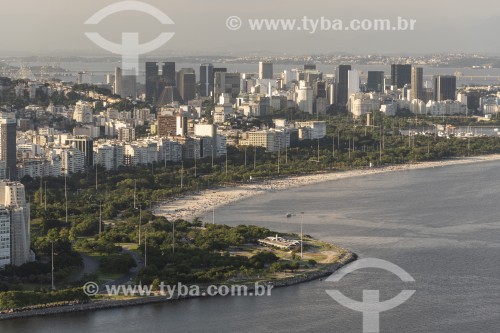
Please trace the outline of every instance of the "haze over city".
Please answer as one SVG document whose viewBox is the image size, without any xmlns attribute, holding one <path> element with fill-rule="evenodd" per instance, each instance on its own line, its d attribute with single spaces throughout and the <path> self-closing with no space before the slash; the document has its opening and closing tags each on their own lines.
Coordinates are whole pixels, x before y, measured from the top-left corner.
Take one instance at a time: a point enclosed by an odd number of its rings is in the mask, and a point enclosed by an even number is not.
<svg viewBox="0 0 500 333">
<path fill-rule="evenodd" d="M 233 54 L 238 55 L 251 54 L 317 54 L 335 52 L 387 54 L 423 54 L 449 52 L 500 54 L 495 40 L 500 9 L 494 0 L 481 0 L 463 3 L 450 0 L 440 1 L 424 0 L 404 3 L 394 0 L 378 2 L 364 0 L 352 2 L 310 0 L 306 2 L 294 0 L 285 2 L 256 0 L 251 3 L 225 0 L 205 1 L 200 0 L 170 1 L 149 0 L 145 1 L 161 10 L 174 21 L 175 25 L 163 26 L 147 14 L 132 12 L 125 12 L 108 17 L 96 26 L 85 26 L 84 22 L 104 6 L 117 2 L 112 0 L 93 0 L 75 3 L 61 0 L 51 0 L 24 2 L 4 0 L 0 21 L 2 46 L 0 56 L 51 55 L 110 55 L 85 37 L 84 32 L 93 31 L 99 32 L 106 38 L 118 42 L 123 31 L 137 31 L 141 33 L 141 42 L 147 42 L 163 31 L 175 32 L 175 38 L 153 53 L 162 55 L 179 54 Z M 247 25 L 235 32 L 226 28 L 226 19 L 231 16 L 239 16 L 242 20 L 271 18 L 280 19 L 300 19 L 304 17 L 348 20 L 355 19 L 395 19 L 399 17 L 416 20 L 415 31 L 318 31 L 314 34 L 304 31 L 251 31 Z"/>
<path fill-rule="evenodd" d="M 500 166 L 500 50 L 497 37 L 500 6 L 496 0 L 478 0 L 464 3 L 448 0 L 384 1 L 172 0 L 49 0 L 27 1 L 1 0 L 0 28 L 0 333 L 38 333 L 237 332 L 454 332 L 500 332 L 499 187 L 496 183 Z"/>
</svg>

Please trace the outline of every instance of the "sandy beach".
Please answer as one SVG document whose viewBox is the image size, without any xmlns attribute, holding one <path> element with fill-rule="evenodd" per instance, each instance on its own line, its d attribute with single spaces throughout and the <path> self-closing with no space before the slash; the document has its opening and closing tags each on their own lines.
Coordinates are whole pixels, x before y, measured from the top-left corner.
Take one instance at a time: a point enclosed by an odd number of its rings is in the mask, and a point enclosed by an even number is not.
<svg viewBox="0 0 500 333">
<path fill-rule="evenodd" d="M 390 172 L 396 172 L 439 167 L 444 167 L 454 165 L 500 160 L 500 154 L 448 159 L 447 160 L 387 166 L 375 168 L 369 168 L 346 171 L 328 172 L 314 174 L 301 176 L 295 176 L 272 179 L 257 180 L 253 182 L 234 186 L 220 187 L 183 196 L 163 202 L 156 206 L 153 211 L 155 215 L 164 216 L 169 220 L 184 219 L 189 221 L 196 217 L 200 217 L 209 213 L 225 205 L 257 195 L 269 192 L 281 191 L 292 188 L 323 182 Z"/>
</svg>

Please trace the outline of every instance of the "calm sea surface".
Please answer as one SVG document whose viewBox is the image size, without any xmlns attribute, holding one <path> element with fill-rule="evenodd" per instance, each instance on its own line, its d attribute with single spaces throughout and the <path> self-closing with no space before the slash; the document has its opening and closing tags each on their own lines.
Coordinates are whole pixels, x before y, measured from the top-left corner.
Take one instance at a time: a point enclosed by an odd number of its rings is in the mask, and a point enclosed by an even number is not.
<svg viewBox="0 0 500 333">
<path fill-rule="evenodd" d="M 216 222 L 232 225 L 254 224 L 288 232 L 300 232 L 300 217 L 285 218 L 287 212 L 305 212 L 304 232 L 320 239 L 334 242 L 349 248 L 364 258 L 379 258 L 394 262 L 415 277 L 416 283 L 404 283 L 390 273 L 374 269 L 364 269 L 349 275 L 338 283 L 317 281 L 275 290 L 270 297 L 220 297 L 190 300 L 169 304 L 152 305 L 49 317 L 0 322 L 0 333 L 23 332 L 71 333 L 204 332 L 362 332 L 362 314 L 341 307 L 325 293 L 326 289 L 337 289 L 350 298 L 362 300 L 362 289 L 379 289 L 382 301 L 392 298 L 404 289 L 415 289 L 416 293 L 409 301 L 397 308 L 382 314 L 380 320 L 381 332 L 451 332 L 455 333 L 500 332 L 500 161 L 475 164 L 373 175 L 324 183 L 258 196 L 216 211 Z"/>
</svg>

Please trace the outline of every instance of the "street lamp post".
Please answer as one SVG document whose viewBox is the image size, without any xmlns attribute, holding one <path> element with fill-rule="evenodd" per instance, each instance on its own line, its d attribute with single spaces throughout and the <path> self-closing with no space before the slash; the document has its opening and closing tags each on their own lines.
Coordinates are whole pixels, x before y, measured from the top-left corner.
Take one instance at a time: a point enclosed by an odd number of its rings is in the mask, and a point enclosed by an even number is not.
<svg viewBox="0 0 500 333">
<path fill-rule="evenodd" d="M 102 227 L 102 202 L 100 199 L 99 204 L 99 236 L 101 235 Z"/>
<path fill-rule="evenodd" d="M 335 138 L 332 134 L 332 157 L 335 158 Z"/>
<path fill-rule="evenodd" d="M 54 242 L 52 239 L 51 244 L 51 282 L 52 290 L 55 290 L 54 277 Z"/>
<path fill-rule="evenodd" d="M 245 146 L 244 155 L 244 165 L 246 169 L 247 163 L 247 150 L 248 146 Z"/>
<path fill-rule="evenodd" d="M 198 152 L 196 148 L 197 148 L 195 145 L 194 160 L 194 177 L 197 178 L 197 154 Z"/>
<path fill-rule="evenodd" d="M 280 173 L 280 166 L 281 150 L 281 140 L 278 140 L 278 158 L 277 162 L 278 166 L 278 176 Z"/>
<path fill-rule="evenodd" d="M 43 174 L 41 175 L 40 184 L 40 190 L 39 188 L 40 194 L 39 201 L 40 207 L 43 203 L 44 196 L 43 181 Z"/>
<path fill-rule="evenodd" d="M 254 146 L 254 159 L 253 168 L 255 171 L 256 167 L 256 160 L 257 148 L 258 147 Z"/>
<path fill-rule="evenodd" d="M 64 193 L 65 197 L 65 218 L 66 226 L 68 223 L 68 205 L 67 188 L 67 175 L 66 173 L 64 177 L 65 183 L 65 189 Z"/>
<path fill-rule="evenodd" d="M 142 216 L 142 204 L 139 204 L 139 232 L 138 230 L 139 238 L 138 236 L 139 240 L 139 244 L 138 244 L 140 247 L 141 243 L 141 232 Z"/>
<path fill-rule="evenodd" d="M 301 246 L 301 259 L 303 259 L 303 226 L 304 212 L 299 213 L 301 214 L 301 238 L 300 242 Z"/>
<path fill-rule="evenodd" d="M 317 161 L 319 164 L 320 160 L 320 140 L 318 137 L 318 141 L 317 156 Z"/>
<path fill-rule="evenodd" d="M 183 188 L 183 184 L 184 168 L 183 161 L 180 163 L 182 163 L 181 170 L 181 188 Z"/>
<path fill-rule="evenodd" d="M 137 180 L 135 180 L 134 183 L 134 199 L 133 197 L 134 201 L 134 209 L 136 209 L 136 190 Z"/>
<path fill-rule="evenodd" d="M 144 249 L 144 267 L 147 267 L 147 231 L 145 231 Z"/>
<path fill-rule="evenodd" d="M 214 165 L 214 157 L 215 151 L 213 141 L 212 139 L 211 146 L 211 152 L 212 150 L 211 157 L 211 168 L 213 171 Z"/>
</svg>

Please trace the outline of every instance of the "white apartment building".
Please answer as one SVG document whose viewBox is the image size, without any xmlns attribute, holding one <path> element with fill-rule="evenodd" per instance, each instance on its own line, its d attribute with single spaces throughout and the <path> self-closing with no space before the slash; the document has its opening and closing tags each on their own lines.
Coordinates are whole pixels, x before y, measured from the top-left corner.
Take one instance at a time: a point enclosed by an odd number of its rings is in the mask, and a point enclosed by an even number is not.
<svg viewBox="0 0 500 333">
<path fill-rule="evenodd" d="M 93 121 L 93 115 L 91 106 L 88 102 L 82 101 L 76 102 L 75 109 L 73 114 L 73 118 L 76 122 L 81 123 L 92 123 Z"/>
<path fill-rule="evenodd" d="M 17 165 L 18 178 L 20 179 L 26 176 L 29 176 L 33 178 L 42 177 L 59 177 L 62 173 L 62 169 L 61 158 L 58 154 L 47 158 L 41 157 L 24 159 L 19 161 Z"/>
<path fill-rule="evenodd" d="M 427 107 L 425 103 L 421 100 L 415 99 L 411 101 L 410 108 L 410 112 L 417 115 L 426 115 L 427 113 Z"/>
<path fill-rule="evenodd" d="M 102 145 L 95 148 L 94 149 L 94 163 L 103 167 L 108 171 L 116 169 L 115 168 L 116 163 L 115 156 L 114 147 L 110 145 Z"/>
<path fill-rule="evenodd" d="M 426 104 L 427 113 L 433 116 L 453 115 L 458 114 L 466 114 L 467 110 L 467 106 L 457 101 L 445 100 L 447 101 L 434 102 L 436 101 L 430 101 Z"/>
<path fill-rule="evenodd" d="M 313 89 L 308 85 L 306 81 L 299 81 L 299 85 L 296 86 L 295 95 L 295 101 L 298 107 L 301 111 L 306 112 L 313 115 L 314 98 L 313 97 Z"/>
<path fill-rule="evenodd" d="M 349 97 L 348 106 L 348 110 L 352 113 L 355 118 L 359 117 L 369 112 L 378 111 L 381 105 L 381 101 L 372 94 L 356 93 Z"/>
<path fill-rule="evenodd" d="M 67 148 L 57 149 L 57 153 L 61 156 L 61 170 L 63 175 L 66 175 L 83 172 L 85 171 L 85 154 L 76 148 L 70 147 L 72 148 Z"/>
<path fill-rule="evenodd" d="M 360 90 L 360 72 L 357 70 L 349 70 L 348 73 L 348 97 L 359 92 Z"/>
<path fill-rule="evenodd" d="M 34 255 L 30 248 L 30 210 L 29 206 L 26 202 L 25 191 L 24 185 L 18 182 L 0 181 L 0 204 L 7 208 L 10 216 L 10 250 L 11 254 L 10 263 L 16 266 L 18 266 L 34 260 Z M 4 225 L 3 229 L 4 233 L 6 229 L 5 225 L 7 217 L 3 215 L 0 224 Z M 6 233 L 0 236 L 6 242 Z"/>
<path fill-rule="evenodd" d="M 324 138 L 326 135 L 326 122 L 324 121 L 308 121 L 306 122 L 296 122 L 295 127 L 299 129 L 304 128 L 309 128 L 311 131 L 310 138 L 308 139 L 312 139 L 314 140 Z"/>
<path fill-rule="evenodd" d="M 160 161 L 165 161 L 178 162 L 182 160 L 182 146 L 179 142 L 171 141 L 165 139 L 161 139 L 158 144 L 158 152 Z"/>
<path fill-rule="evenodd" d="M 137 165 L 150 164 L 158 162 L 158 146 L 156 142 L 135 142 L 130 144 L 127 144 L 123 147 L 125 148 L 124 155 L 125 165 L 129 165 L 133 166 Z"/>
<path fill-rule="evenodd" d="M 4 205 L 0 205 L 0 268 L 11 263 L 11 235 L 10 218 L 10 214 Z"/>
<path fill-rule="evenodd" d="M 290 146 L 290 133 L 286 130 L 262 130 L 260 131 L 246 132 L 242 133 L 239 142 L 240 146 L 246 146 L 261 147 L 266 149 L 266 152 L 276 152 Z"/>
</svg>

